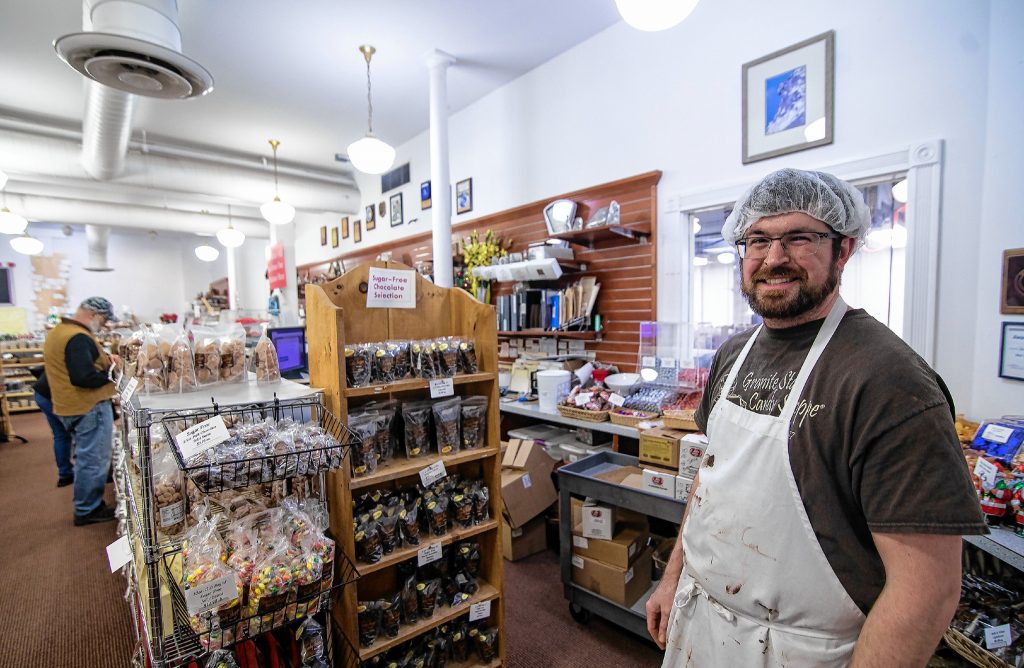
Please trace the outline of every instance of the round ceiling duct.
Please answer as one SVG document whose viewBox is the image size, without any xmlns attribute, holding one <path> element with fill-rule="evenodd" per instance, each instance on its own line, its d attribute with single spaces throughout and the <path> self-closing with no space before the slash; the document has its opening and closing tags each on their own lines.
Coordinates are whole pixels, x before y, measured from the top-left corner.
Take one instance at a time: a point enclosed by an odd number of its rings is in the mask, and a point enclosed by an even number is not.
<svg viewBox="0 0 1024 668">
<path fill-rule="evenodd" d="M 55 40 L 54 47 L 61 59 L 81 74 L 102 84 L 135 95 L 167 99 L 182 99 L 204 95 L 213 90 L 213 76 L 197 62 L 176 51 L 148 41 L 122 35 L 89 31 L 66 35 Z"/>
</svg>

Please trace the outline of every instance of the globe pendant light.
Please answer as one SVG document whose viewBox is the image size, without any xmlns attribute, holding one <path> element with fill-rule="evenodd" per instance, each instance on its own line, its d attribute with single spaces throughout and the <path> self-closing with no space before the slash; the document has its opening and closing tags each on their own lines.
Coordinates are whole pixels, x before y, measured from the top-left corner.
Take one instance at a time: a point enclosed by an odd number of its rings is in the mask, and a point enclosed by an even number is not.
<svg viewBox="0 0 1024 668">
<path fill-rule="evenodd" d="M 20 235 L 27 229 L 28 221 L 24 217 L 12 212 L 5 206 L 0 212 L 0 233 L 11 235 Z"/>
<path fill-rule="evenodd" d="M 14 251 L 26 255 L 38 255 L 43 249 L 43 242 L 31 236 L 26 231 L 23 235 L 12 238 L 9 243 Z"/>
<path fill-rule="evenodd" d="M 639 30 L 652 32 L 666 30 L 677 25 L 687 18 L 697 5 L 699 0 L 615 0 L 619 12 L 625 22 L 632 27 Z"/>
<path fill-rule="evenodd" d="M 231 208 L 228 204 L 228 216 L 229 220 L 227 228 L 223 228 L 217 231 L 216 236 L 220 244 L 228 248 L 236 248 L 241 246 L 245 240 L 245 234 L 240 230 L 234 228 L 231 219 Z"/>
<path fill-rule="evenodd" d="M 370 62 L 375 50 L 373 46 L 363 45 L 358 48 L 365 58 L 367 69 L 368 130 L 366 136 L 350 144 L 347 149 L 348 157 L 351 163 L 357 170 L 369 174 L 381 174 L 388 170 L 394 162 L 396 153 L 394 148 L 374 136 L 372 125 L 372 104 L 370 70 Z"/>
<path fill-rule="evenodd" d="M 260 207 L 261 215 L 270 223 L 276 225 L 282 225 L 290 223 L 294 219 L 295 211 L 294 207 L 281 200 L 278 193 L 278 186 L 277 149 L 280 144 L 279 140 L 269 139 L 273 152 L 274 175 L 275 185 L 275 195 L 273 199 Z"/>
<path fill-rule="evenodd" d="M 214 262 L 219 256 L 220 252 L 214 247 L 207 245 L 201 245 L 195 248 L 195 254 L 198 259 L 205 262 Z"/>
</svg>

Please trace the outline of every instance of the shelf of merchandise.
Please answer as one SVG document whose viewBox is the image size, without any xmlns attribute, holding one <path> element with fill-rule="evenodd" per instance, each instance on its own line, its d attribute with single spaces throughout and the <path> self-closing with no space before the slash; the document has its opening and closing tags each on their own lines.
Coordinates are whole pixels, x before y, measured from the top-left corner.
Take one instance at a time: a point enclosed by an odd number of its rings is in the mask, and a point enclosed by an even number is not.
<svg viewBox="0 0 1024 668">
<path fill-rule="evenodd" d="M 543 338 L 541 337 L 594 341 L 599 341 L 601 332 L 589 331 L 567 331 L 535 329 L 525 329 L 527 330 L 504 331 L 498 331 L 498 338 Z"/>
<path fill-rule="evenodd" d="M 651 235 L 650 225 L 645 224 L 628 227 L 620 225 L 612 226 L 602 226 L 550 235 L 550 238 L 591 247 L 597 242 L 615 239 L 636 239 L 644 241 Z"/>
<path fill-rule="evenodd" d="M 1011 529 L 1000 527 L 991 527 L 989 535 L 971 535 L 963 536 L 964 541 L 992 555 L 1019 570 L 1024 571 L 1024 537 L 1019 536 Z"/>
<path fill-rule="evenodd" d="M 639 430 L 635 427 L 616 424 L 609 421 L 595 422 L 566 417 L 557 412 L 542 411 L 538 402 L 527 403 L 511 400 L 501 402 L 500 407 L 501 412 L 532 418 L 543 421 L 565 425 L 580 429 L 586 429 L 639 440 Z"/>
<path fill-rule="evenodd" d="M 419 551 L 438 543 L 443 546 L 447 546 L 499 528 L 498 521 L 493 519 L 481 524 L 469 527 L 452 529 L 442 537 L 422 537 L 419 545 L 397 549 L 392 553 L 385 556 L 379 561 L 372 564 L 357 561 L 356 570 L 361 576 L 390 567 L 416 557 Z"/>
<path fill-rule="evenodd" d="M 189 394 L 141 395 L 136 391 L 127 402 L 122 400 L 123 416 L 119 433 L 115 438 L 115 479 L 121 523 L 118 533 L 129 536 L 134 557 L 125 568 L 136 636 L 143 648 L 147 664 L 155 668 L 174 668 L 185 665 L 207 653 L 198 635 L 190 628 L 182 590 L 172 573 L 178 566 L 184 533 L 167 536 L 157 529 L 159 513 L 154 493 L 151 429 L 164 429 L 163 420 L 202 420 L 212 414 L 256 414 L 283 412 L 295 416 L 324 416 L 322 394 L 317 390 L 283 379 L 278 383 L 266 385 L 250 383 L 215 386 Z M 344 589 L 358 578 L 354 562 L 344 554 L 335 556 L 335 576 L 331 594 L 322 594 L 323 606 L 317 615 L 327 615 L 334 592 Z M 330 505 L 325 470 L 314 477 L 320 495 Z M 124 391 L 127 379 L 121 376 L 116 383 L 119 394 Z M 287 624 L 302 618 L 294 613 L 285 615 Z M 274 624 L 258 628 L 261 633 L 281 626 Z M 329 634 L 331 624 L 323 623 Z M 343 456 L 342 466 L 349 465 Z"/>
<path fill-rule="evenodd" d="M 405 548 L 375 564 L 358 563 L 355 557 L 353 492 L 374 488 L 390 488 L 405 483 L 419 482 L 419 471 L 441 458 L 447 469 L 468 466 L 480 471 L 490 493 L 490 518 L 497 518 L 500 511 L 500 416 L 498 408 L 497 344 L 495 309 L 480 303 L 463 290 L 439 288 L 405 265 L 394 262 L 376 262 L 359 265 L 332 281 L 306 286 L 306 311 L 311 383 L 323 389 L 328 408 L 345 422 L 350 408 L 373 398 L 389 397 L 419 399 L 428 397 L 429 382 L 419 379 L 400 381 L 380 388 L 347 388 L 343 353 L 346 341 L 380 341 L 392 339 L 424 339 L 442 336 L 459 336 L 474 340 L 480 373 L 454 377 L 455 394 L 462 396 L 487 395 L 488 401 L 486 447 L 462 452 L 442 458 L 437 455 L 387 463 L 369 476 L 354 479 L 348 467 L 329 475 L 332 529 L 341 549 L 350 555 L 361 575 L 370 576 L 342 592 L 340 604 L 332 608 L 332 615 L 345 640 L 338 644 L 349 650 L 343 665 L 352 666 L 468 612 L 468 606 L 439 609 L 431 619 L 411 627 L 403 627 L 399 639 L 379 639 L 372 648 L 359 648 L 356 606 L 362 591 L 395 583 L 397 564 L 416 556 L 417 549 Z M 503 563 L 500 524 L 494 519 L 467 529 L 455 528 L 439 540 L 445 545 L 471 536 L 479 542 L 481 551 L 480 588 L 472 602 L 494 599 L 489 623 L 499 630 L 499 665 L 504 659 L 504 601 L 502 586 Z M 370 267 L 406 270 L 414 273 L 416 309 L 366 308 L 366 289 Z M 422 540 L 422 545 L 429 545 L 431 539 Z"/>
</svg>

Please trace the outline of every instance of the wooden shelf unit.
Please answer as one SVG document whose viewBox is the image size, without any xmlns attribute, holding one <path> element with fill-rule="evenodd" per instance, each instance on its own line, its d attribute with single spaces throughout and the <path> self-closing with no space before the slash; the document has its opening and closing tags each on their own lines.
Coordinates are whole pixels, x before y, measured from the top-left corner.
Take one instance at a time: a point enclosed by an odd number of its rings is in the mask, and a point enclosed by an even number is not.
<svg viewBox="0 0 1024 668">
<path fill-rule="evenodd" d="M 365 292 L 370 266 L 413 271 L 409 266 L 394 262 L 375 262 L 359 265 L 330 282 L 306 285 L 306 311 L 311 384 L 323 389 L 327 407 L 345 423 L 351 408 L 381 397 L 414 400 L 428 398 L 429 382 L 419 379 L 399 381 L 388 385 L 353 388 L 346 387 L 344 351 L 346 342 L 423 339 L 445 336 L 462 336 L 474 340 L 480 373 L 454 377 L 455 394 L 462 396 L 488 396 L 486 447 L 442 457 L 436 454 L 411 460 L 400 458 L 384 465 L 368 477 L 352 478 L 350 466 L 329 474 L 330 524 L 338 546 L 356 565 L 362 579 L 341 592 L 332 612 L 334 623 L 345 637 L 338 645 L 346 655 L 342 665 L 351 666 L 469 612 L 468 604 L 453 609 L 440 605 L 433 618 L 412 626 L 403 626 L 397 639 L 379 638 L 372 648 L 359 648 L 357 608 L 358 600 L 373 600 L 398 589 L 397 564 L 417 557 L 417 551 L 436 542 L 446 546 L 469 538 L 479 543 L 481 555 L 479 584 L 481 588 L 470 602 L 493 600 L 489 624 L 499 629 L 499 659 L 491 665 L 504 663 L 504 598 L 502 594 L 503 562 L 500 525 L 500 425 L 496 320 L 494 308 L 480 303 L 463 290 L 440 288 L 416 274 L 416 309 L 367 309 Z M 482 478 L 490 491 L 490 521 L 468 528 L 451 527 L 444 537 L 422 537 L 419 548 L 401 548 L 376 564 L 366 564 L 355 559 L 353 492 L 418 483 L 420 470 L 442 458 L 448 471 Z"/>
<path fill-rule="evenodd" d="M 588 228 L 553 235 L 549 238 L 557 239 L 592 248 L 595 243 L 602 241 L 628 239 L 646 240 L 651 234 L 651 224 L 639 224 L 634 226 L 627 226 L 619 225 Z"/>
</svg>

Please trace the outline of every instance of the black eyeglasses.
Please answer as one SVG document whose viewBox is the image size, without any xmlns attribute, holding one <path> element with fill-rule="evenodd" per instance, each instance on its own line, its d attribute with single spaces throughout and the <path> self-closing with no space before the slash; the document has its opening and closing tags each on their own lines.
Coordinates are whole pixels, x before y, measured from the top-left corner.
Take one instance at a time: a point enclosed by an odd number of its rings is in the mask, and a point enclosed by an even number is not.
<svg viewBox="0 0 1024 668">
<path fill-rule="evenodd" d="M 762 259 L 766 258 L 774 241 L 780 241 L 784 250 L 788 252 L 794 257 L 803 257 L 812 255 L 816 253 L 822 240 L 828 238 L 836 238 L 840 235 L 832 233 L 812 232 L 794 232 L 775 237 L 760 235 L 752 235 L 738 240 L 735 244 L 739 257 L 743 259 Z"/>
</svg>

